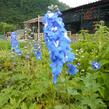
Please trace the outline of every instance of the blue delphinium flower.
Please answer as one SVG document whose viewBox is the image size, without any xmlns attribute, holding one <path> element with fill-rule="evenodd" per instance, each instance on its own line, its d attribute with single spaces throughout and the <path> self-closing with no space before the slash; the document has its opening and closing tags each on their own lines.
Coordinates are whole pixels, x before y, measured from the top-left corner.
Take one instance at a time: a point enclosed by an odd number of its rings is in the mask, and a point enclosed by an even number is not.
<svg viewBox="0 0 109 109">
<path fill-rule="evenodd" d="M 56 84 L 57 82 L 58 75 L 53 75 L 53 83 Z"/>
<path fill-rule="evenodd" d="M 40 60 L 42 59 L 42 54 L 40 44 L 37 43 L 37 45 L 35 42 L 34 47 L 34 52 L 37 59 Z"/>
<path fill-rule="evenodd" d="M 67 65 L 69 69 L 68 70 L 69 74 L 74 75 L 78 72 L 78 69 L 76 68 L 77 67 L 71 64 L 67 64 Z"/>
<path fill-rule="evenodd" d="M 67 32 L 65 28 L 64 29 L 64 24 L 61 17 L 60 16 L 62 13 L 57 9 L 58 10 L 49 11 L 46 13 L 43 19 L 44 27 L 44 38 L 45 42 L 50 54 L 51 61 L 51 65 L 53 77 L 53 82 L 56 83 L 57 81 L 57 79 L 61 72 L 63 67 L 64 63 L 68 62 L 72 62 L 75 58 L 74 52 L 73 54 L 71 51 L 72 49 L 70 47 L 71 40 L 70 39 L 67 35 Z M 76 68 L 75 66 L 75 70 L 73 66 L 73 69 L 76 73 Z M 71 71 L 71 68 L 70 69 Z"/>
<path fill-rule="evenodd" d="M 19 47 L 19 43 L 17 39 L 17 36 L 15 32 L 12 32 L 11 35 L 11 44 L 12 50 L 20 56 L 22 55 L 21 51 Z"/>
<path fill-rule="evenodd" d="M 42 52 L 40 50 L 36 50 L 35 53 L 37 59 L 40 60 L 42 59 Z"/>
<path fill-rule="evenodd" d="M 100 69 L 101 67 L 100 63 L 99 63 L 95 61 L 93 62 L 92 63 L 92 67 L 95 69 Z"/>
</svg>

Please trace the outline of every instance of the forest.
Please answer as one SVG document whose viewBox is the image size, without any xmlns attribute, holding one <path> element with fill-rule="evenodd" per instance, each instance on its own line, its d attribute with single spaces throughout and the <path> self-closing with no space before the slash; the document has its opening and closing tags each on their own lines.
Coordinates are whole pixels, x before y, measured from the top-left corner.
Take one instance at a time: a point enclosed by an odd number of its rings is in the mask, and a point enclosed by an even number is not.
<svg viewBox="0 0 109 109">
<path fill-rule="evenodd" d="M 47 7 L 52 4 L 58 5 L 60 9 L 60 10 L 64 10 L 70 7 L 66 5 L 67 4 L 62 3 L 57 0 L 0 0 L 0 22 L 5 22 L 10 24 L 21 25 L 22 25 L 22 22 L 29 19 L 37 17 L 39 15 L 45 15 L 43 14 L 47 11 Z"/>
</svg>

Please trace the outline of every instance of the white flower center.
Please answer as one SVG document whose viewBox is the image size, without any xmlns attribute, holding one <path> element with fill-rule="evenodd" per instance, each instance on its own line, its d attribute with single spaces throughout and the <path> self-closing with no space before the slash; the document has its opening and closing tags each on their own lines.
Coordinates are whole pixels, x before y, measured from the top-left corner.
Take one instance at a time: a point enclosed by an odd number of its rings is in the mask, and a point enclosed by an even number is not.
<svg viewBox="0 0 109 109">
<path fill-rule="evenodd" d="M 48 25 L 48 23 L 45 23 L 44 26 L 45 29 Z"/>
<path fill-rule="evenodd" d="M 51 30 L 53 31 L 57 31 L 58 28 L 56 27 L 52 27 Z"/>
<path fill-rule="evenodd" d="M 58 39 L 55 43 L 54 41 L 55 46 L 58 47 L 59 45 L 59 41 Z"/>
</svg>

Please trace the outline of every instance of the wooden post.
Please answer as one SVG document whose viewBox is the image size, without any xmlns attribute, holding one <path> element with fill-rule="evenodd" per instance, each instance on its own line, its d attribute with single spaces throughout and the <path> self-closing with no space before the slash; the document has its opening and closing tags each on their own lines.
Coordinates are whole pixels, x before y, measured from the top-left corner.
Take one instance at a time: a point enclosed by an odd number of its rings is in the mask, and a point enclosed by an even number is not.
<svg viewBox="0 0 109 109">
<path fill-rule="evenodd" d="M 40 16 L 38 14 L 38 30 L 37 37 L 38 35 L 37 39 L 40 43 Z"/>
</svg>

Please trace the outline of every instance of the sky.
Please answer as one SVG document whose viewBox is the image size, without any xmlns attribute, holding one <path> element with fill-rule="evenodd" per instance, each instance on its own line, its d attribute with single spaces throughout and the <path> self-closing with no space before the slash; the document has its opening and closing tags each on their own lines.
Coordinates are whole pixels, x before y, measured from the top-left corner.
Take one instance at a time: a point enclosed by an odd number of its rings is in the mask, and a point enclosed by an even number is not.
<svg viewBox="0 0 109 109">
<path fill-rule="evenodd" d="M 75 7 L 86 4 L 98 1 L 100 0 L 58 0 L 61 2 L 65 3 L 71 7 Z"/>
</svg>

